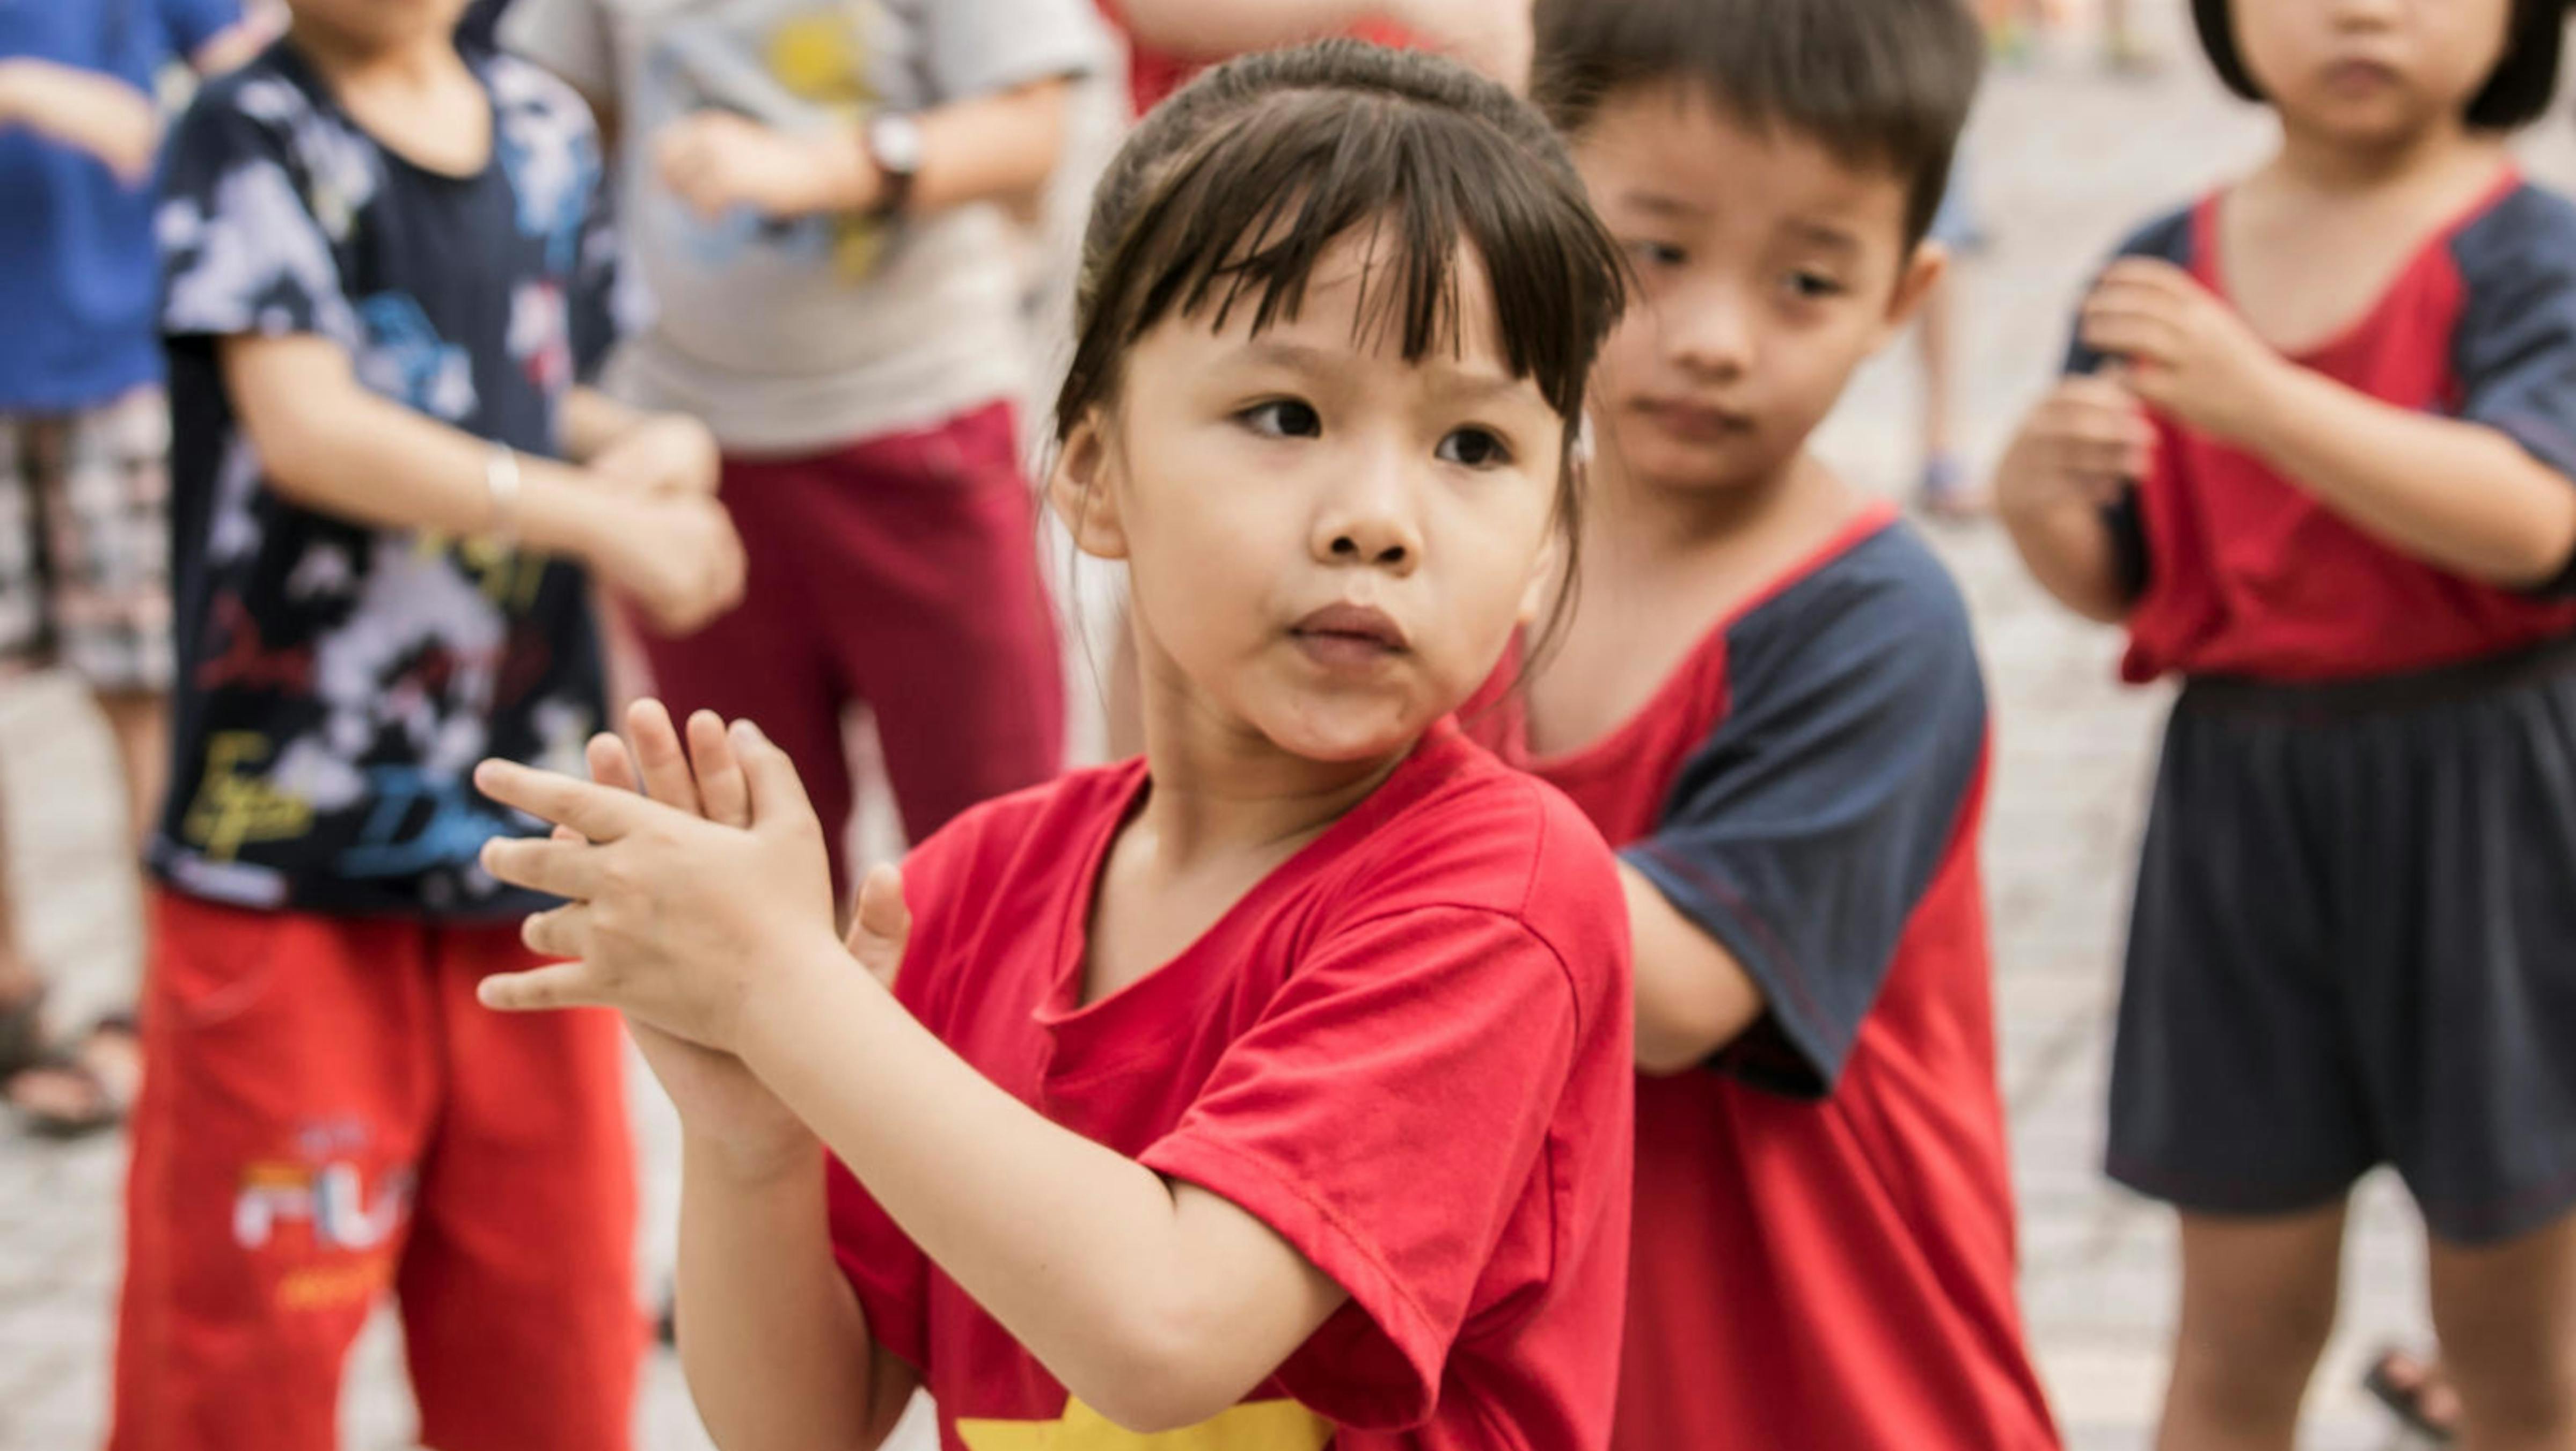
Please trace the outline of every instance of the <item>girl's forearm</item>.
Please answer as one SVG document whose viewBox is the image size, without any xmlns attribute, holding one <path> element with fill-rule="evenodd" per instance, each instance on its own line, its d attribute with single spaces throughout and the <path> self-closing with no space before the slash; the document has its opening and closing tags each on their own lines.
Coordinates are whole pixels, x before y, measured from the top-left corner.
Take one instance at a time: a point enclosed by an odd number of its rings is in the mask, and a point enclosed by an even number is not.
<svg viewBox="0 0 2576 1451">
<path fill-rule="evenodd" d="M 2394 549 L 2470 578 L 2508 587 L 2535 585 L 2562 572 L 2576 548 L 2576 482 L 2546 466 L 2496 428 L 2393 408 L 2304 367 L 2280 367 L 2268 381 L 2259 424 L 2245 444 L 2334 512 Z"/>
<path fill-rule="evenodd" d="M 1148 47 L 1194 59 L 1211 60 L 1257 50 L 1270 49 L 1334 34 L 1385 14 L 1390 7 L 1384 0 L 1267 0 L 1260 4 L 1213 3 L 1209 0 L 1120 0 L 1119 10 L 1129 32 Z"/>
<path fill-rule="evenodd" d="M 982 1076 L 911 1017 L 876 981 L 831 944 L 747 1009 L 741 1048 L 746 1062 L 842 1159 L 913 1242 L 1081 1400 L 1136 1431 L 1171 1429 L 1217 1414 L 1260 1381 L 1331 1311 L 1297 1277 L 1314 1273 L 1280 1243 L 1250 1244 L 1242 1210 L 1170 1184 L 1145 1166 L 1048 1120 Z M 1278 1275 L 1275 1254 L 1296 1267 Z"/>
<path fill-rule="evenodd" d="M 821 1152 L 795 1170 L 750 1181 L 733 1172 L 711 1146 L 684 1148 L 678 1267 L 678 1335 L 681 1358 L 695 1404 L 713 1440 L 727 1451 L 805 1451 L 809 1448 L 875 1448 L 899 1416 L 908 1393 L 908 1375 L 874 1350 L 856 1296 L 832 1264 Z"/>
</svg>

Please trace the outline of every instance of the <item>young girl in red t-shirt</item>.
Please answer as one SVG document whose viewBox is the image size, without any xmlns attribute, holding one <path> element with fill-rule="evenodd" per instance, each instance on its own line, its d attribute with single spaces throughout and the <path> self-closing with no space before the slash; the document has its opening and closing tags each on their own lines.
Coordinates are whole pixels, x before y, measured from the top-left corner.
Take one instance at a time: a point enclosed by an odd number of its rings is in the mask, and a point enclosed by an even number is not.
<svg viewBox="0 0 2576 1451">
<path fill-rule="evenodd" d="M 686 752 L 656 707 L 632 720 L 643 800 L 612 737 L 594 743 L 595 785 L 491 763 L 482 788 L 568 830 L 486 858 L 493 873 L 574 899 L 528 924 L 532 944 L 582 960 L 485 985 L 504 1009 L 622 1007 L 685 1120 L 679 1339 L 703 1417 L 726 1447 L 876 1445 L 918 1384 L 932 1391 L 949 1448 L 1134 1446 L 1138 1434 L 1202 1428 L 1179 1446 L 1592 1448 L 1607 1444 L 1624 1269 L 1631 1098 L 1624 907 L 1607 850 L 1570 803 L 1473 746 L 1445 718 L 1481 684 L 1571 553 L 1576 422 L 1592 357 L 1621 304 L 1621 264 L 1542 120 L 1498 87 L 1440 60 L 1336 42 L 1229 63 L 1172 100 L 1140 129 L 1100 187 L 1050 495 L 1082 549 L 1130 565 L 1147 753 L 979 808 L 868 882 L 849 948 L 834 939 L 821 840 L 787 761 L 748 724 L 694 718 Z"/>
</svg>

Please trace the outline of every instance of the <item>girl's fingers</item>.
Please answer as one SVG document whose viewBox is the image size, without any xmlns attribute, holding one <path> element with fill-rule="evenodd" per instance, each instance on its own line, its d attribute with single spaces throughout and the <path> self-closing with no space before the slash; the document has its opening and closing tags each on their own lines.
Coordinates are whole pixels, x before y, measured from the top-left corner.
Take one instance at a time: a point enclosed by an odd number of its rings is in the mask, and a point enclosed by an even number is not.
<svg viewBox="0 0 2576 1451">
<path fill-rule="evenodd" d="M 598 895 L 604 882 L 599 862 L 600 849 L 585 842 L 521 838 L 495 838 L 485 843 L 479 856 L 484 869 L 499 880 L 528 889 L 575 900 L 588 900 Z"/>
<path fill-rule="evenodd" d="M 749 784 L 721 717 L 711 711 L 702 710 L 692 714 L 687 723 L 689 749 L 702 809 L 709 820 L 728 826 L 748 828 L 752 822 Z"/>
<path fill-rule="evenodd" d="M 695 816 L 703 813 L 688 758 L 667 709 L 656 699 L 637 700 L 628 710 L 628 733 L 646 796 Z"/>
<path fill-rule="evenodd" d="M 603 731 L 591 737 L 585 748 L 586 763 L 594 783 L 617 790 L 633 792 L 639 789 L 637 778 L 632 759 L 623 741 L 612 733 Z"/>
<path fill-rule="evenodd" d="M 847 946 L 852 953 L 889 989 L 893 987 L 911 927 L 911 916 L 903 895 L 900 869 L 889 863 L 873 867 L 863 880 Z"/>
<path fill-rule="evenodd" d="M 2088 314 L 2082 326 L 2083 337 L 2086 344 L 2098 351 L 2117 354 L 2128 358 L 2167 359 L 2173 351 L 2170 330 L 2135 315 Z"/>
<path fill-rule="evenodd" d="M 534 914 L 523 921 L 521 935 L 523 944 L 539 955 L 557 958 L 578 959 L 585 957 L 586 908 L 577 902 Z"/>
<path fill-rule="evenodd" d="M 570 961 L 522 972 L 485 977 L 477 986 L 477 998 L 485 1007 L 506 1012 L 543 1011 L 579 1007 L 611 1005 L 585 962 Z"/>
<path fill-rule="evenodd" d="M 611 842 L 622 837 L 646 820 L 653 807 L 633 794 L 498 759 L 486 759 L 475 768 L 474 783 L 483 794 L 502 805 L 514 807 L 547 822 L 571 827 L 592 842 Z"/>
<path fill-rule="evenodd" d="M 754 829 L 766 826 L 800 826 L 813 820 L 813 809 L 791 760 L 748 720 L 737 720 L 730 729 L 731 744 L 746 779 L 750 822 Z"/>
</svg>

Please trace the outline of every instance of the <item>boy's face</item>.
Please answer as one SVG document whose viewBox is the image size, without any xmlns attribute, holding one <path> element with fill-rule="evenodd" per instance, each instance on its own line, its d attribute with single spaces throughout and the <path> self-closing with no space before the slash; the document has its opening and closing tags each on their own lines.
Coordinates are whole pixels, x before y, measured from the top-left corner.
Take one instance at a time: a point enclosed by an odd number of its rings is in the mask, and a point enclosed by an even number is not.
<svg viewBox="0 0 2576 1451">
<path fill-rule="evenodd" d="M 1510 374 L 1482 266 L 1465 251 L 1456 278 L 1460 345 L 1408 362 L 1372 288 L 1401 286 L 1388 262 L 1345 238 L 1316 263 L 1299 312 L 1253 335 L 1249 300 L 1235 307 L 1221 329 L 1207 315 L 1167 317 L 1124 354 L 1117 402 L 1079 421 L 1065 443 L 1051 485 L 1054 505 L 1086 552 L 1128 561 L 1132 618 L 1151 718 L 1191 720 L 1231 739 L 1313 761 L 1372 761 L 1399 750 L 1484 683 L 1516 626 L 1533 615 L 1551 560 L 1564 425 L 1532 380 Z"/>
<path fill-rule="evenodd" d="M 453 33 L 468 0 L 288 0 L 288 8 L 298 28 L 321 31 L 339 45 L 370 50 L 394 46 L 433 36 L 443 38 Z"/>
<path fill-rule="evenodd" d="M 2404 138 L 2434 119 L 2461 114 L 2502 60 L 2514 0 L 2233 0 L 2231 18 L 2240 56 L 2258 87 L 2285 119 L 2362 144 Z"/>
<path fill-rule="evenodd" d="M 1941 269 L 1938 247 L 1904 248 L 1907 185 L 1889 170 L 1849 166 L 1807 136 L 1747 129 L 1685 86 L 1639 87 L 1608 99 L 1575 142 L 1575 154 L 1595 207 L 1627 251 L 1640 292 L 1606 348 L 1596 373 L 1592 408 L 1606 463 L 1648 487 L 1692 490 L 1732 488 L 1766 480 L 1792 458 L 1835 403 L 1853 370 L 1901 327 Z"/>
</svg>

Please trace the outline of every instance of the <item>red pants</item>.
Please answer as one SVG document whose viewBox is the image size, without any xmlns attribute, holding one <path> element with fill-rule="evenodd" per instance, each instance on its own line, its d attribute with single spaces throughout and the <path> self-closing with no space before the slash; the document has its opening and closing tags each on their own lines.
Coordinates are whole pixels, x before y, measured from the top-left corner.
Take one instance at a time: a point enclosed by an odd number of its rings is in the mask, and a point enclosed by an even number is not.
<svg viewBox="0 0 2576 1451">
<path fill-rule="evenodd" d="M 855 701 L 873 707 L 892 789 L 909 839 L 918 842 L 974 803 L 1049 779 L 1061 768 L 1065 708 L 1056 625 L 1037 561 L 1034 498 L 1019 466 L 1010 407 L 996 403 L 923 432 L 882 437 L 810 459 L 725 461 L 721 492 L 748 554 L 748 589 L 742 605 L 696 634 L 673 640 L 642 632 L 658 690 L 677 715 L 701 708 L 753 721 L 793 759 L 828 836 L 836 887 L 847 888 L 843 844 L 854 802 L 841 722 Z"/>
<path fill-rule="evenodd" d="M 634 1286 L 635 1173 L 623 1100 L 621 1027 L 610 1013 L 505 1016 L 478 1006 L 473 989 L 483 975 L 535 965 L 512 926 L 464 927 L 234 910 L 163 892 L 154 903 L 157 931 L 143 1014 L 145 1082 L 135 1116 L 111 1451 L 333 1451 L 344 1355 L 383 1292 L 397 1294 L 425 1444 L 441 1451 L 624 1451 L 646 1334 Z"/>
</svg>

